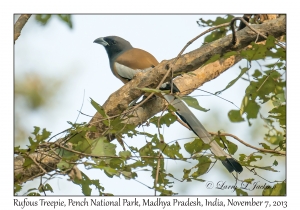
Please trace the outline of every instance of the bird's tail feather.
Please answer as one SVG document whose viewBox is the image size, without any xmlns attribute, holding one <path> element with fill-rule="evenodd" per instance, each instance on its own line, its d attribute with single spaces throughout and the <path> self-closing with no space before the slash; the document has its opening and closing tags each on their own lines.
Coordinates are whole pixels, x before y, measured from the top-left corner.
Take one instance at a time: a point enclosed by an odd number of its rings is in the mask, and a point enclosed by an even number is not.
<svg viewBox="0 0 300 210">
<path fill-rule="evenodd" d="M 185 122 L 198 137 L 202 139 L 204 143 L 211 145 L 210 149 L 214 155 L 218 156 L 219 157 L 226 157 L 226 159 L 221 161 L 223 164 L 227 169 L 230 173 L 234 171 L 238 172 L 239 173 L 243 171 L 243 169 L 239 162 L 237 161 L 228 154 L 213 140 L 211 136 L 206 130 L 204 127 L 196 117 L 185 104 L 184 102 L 172 95 L 165 94 L 164 97 L 177 111 L 176 112 L 179 117 Z"/>
</svg>

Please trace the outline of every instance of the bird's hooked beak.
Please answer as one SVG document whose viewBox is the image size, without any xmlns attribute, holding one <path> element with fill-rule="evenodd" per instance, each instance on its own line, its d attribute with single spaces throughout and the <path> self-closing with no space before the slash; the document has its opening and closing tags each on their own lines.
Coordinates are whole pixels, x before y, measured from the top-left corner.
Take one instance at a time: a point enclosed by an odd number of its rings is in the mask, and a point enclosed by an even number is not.
<svg viewBox="0 0 300 210">
<path fill-rule="evenodd" d="M 97 43 L 103 45 L 105 47 L 110 45 L 105 41 L 103 37 L 99 37 L 101 38 L 97 38 L 96 41 L 95 39 L 93 43 Z"/>
</svg>

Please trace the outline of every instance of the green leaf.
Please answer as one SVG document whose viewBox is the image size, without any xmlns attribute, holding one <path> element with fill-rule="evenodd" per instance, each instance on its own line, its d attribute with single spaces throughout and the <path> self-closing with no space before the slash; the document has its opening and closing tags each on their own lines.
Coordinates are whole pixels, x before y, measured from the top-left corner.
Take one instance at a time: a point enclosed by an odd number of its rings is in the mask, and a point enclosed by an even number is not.
<svg viewBox="0 0 300 210">
<path fill-rule="evenodd" d="M 85 138 L 86 132 L 79 132 L 77 133 L 76 131 L 72 132 L 74 131 L 70 132 L 70 136 L 71 136 L 70 140 L 68 142 L 72 143 L 73 144 L 77 144 L 81 141 L 85 141 L 87 139 Z"/>
<path fill-rule="evenodd" d="M 150 119 L 149 122 L 153 124 L 157 127 L 161 128 L 162 125 L 167 125 L 168 128 L 171 124 L 173 124 L 177 119 L 177 117 L 171 113 L 168 113 L 160 117 L 155 116 Z"/>
<path fill-rule="evenodd" d="M 261 155 L 255 155 L 251 154 L 249 157 L 248 163 L 257 161 L 257 159 L 260 159 L 261 161 L 262 157 Z"/>
<path fill-rule="evenodd" d="M 230 22 L 234 16 L 230 15 L 226 15 L 226 17 L 217 17 L 216 20 L 205 20 L 201 18 L 197 22 L 199 26 L 207 27 L 207 26 L 211 27 L 212 26 L 216 26 L 221 24 Z M 226 36 L 226 35 L 230 28 L 229 26 L 225 27 L 222 27 L 215 30 L 205 37 L 204 40 L 206 43 L 214 41 L 223 37 Z"/>
<path fill-rule="evenodd" d="M 118 169 L 122 169 L 124 162 L 124 160 L 120 158 L 111 158 L 109 161 L 109 165 L 111 168 Z"/>
<path fill-rule="evenodd" d="M 262 101 L 262 103 L 269 101 L 271 97 L 268 95 L 274 95 L 274 93 L 278 94 L 279 93 L 283 93 L 283 87 L 285 84 L 280 84 L 280 79 L 281 75 L 276 71 L 266 71 L 265 73 L 269 74 L 257 79 L 257 81 L 251 81 L 249 85 L 246 89 L 246 94 L 250 99 L 255 100 L 258 96 Z"/>
<path fill-rule="evenodd" d="M 68 170 L 68 169 L 72 168 L 74 164 L 71 164 L 67 162 L 64 160 L 59 160 L 61 161 L 57 164 L 57 168 L 58 168 L 62 171 Z"/>
<path fill-rule="evenodd" d="M 168 108 L 169 112 L 176 112 L 176 108 L 170 104 L 168 104 Z"/>
<path fill-rule="evenodd" d="M 166 113 L 168 114 L 163 115 L 160 120 L 160 123 L 163 124 L 167 125 L 168 128 L 171 124 L 173 124 L 177 119 L 177 117 L 171 113 Z"/>
<path fill-rule="evenodd" d="M 185 180 L 189 178 L 189 175 L 191 171 L 191 169 L 183 169 L 183 174 L 184 172 L 183 179 Z"/>
<path fill-rule="evenodd" d="M 45 140 L 48 139 L 51 134 L 52 133 L 48 131 L 44 128 L 42 132 L 42 135 L 36 138 L 38 139 L 36 140 L 43 141 Z"/>
<path fill-rule="evenodd" d="M 228 116 L 231 122 L 240 122 L 244 121 L 244 120 L 241 115 L 240 112 L 240 110 L 231 110 L 228 112 Z"/>
<path fill-rule="evenodd" d="M 214 55 L 202 65 L 202 67 L 210 63 L 212 63 L 220 59 L 221 55 L 220 57 L 220 54 L 216 54 Z"/>
<path fill-rule="evenodd" d="M 219 146 L 223 148 L 226 147 L 229 153 L 229 154 L 234 155 L 238 148 L 237 145 L 226 139 L 226 136 L 217 136 L 219 135 L 215 136 L 214 140 L 219 144 Z"/>
<path fill-rule="evenodd" d="M 76 179 L 72 182 L 80 186 L 82 190 L 82 193 L 86 196 L 90 196 L 92 191 L 91 187 L 89 186 L 93 185 L 98 189 L 99 193 L 99 195 L 102 195 L 102 191 L 105 189 L 100 185 L 99 180 L 91 180 L 87 175 L 82 172 L 81 171 L 82 177 L 82 179 L 80 180 L 76 178 L 74 178 Z"/>
<path fill-rule="evenodd" d="M 269 111 L 270 115 L 269 114 L 268 118 L 272 118 L 278 120 L 280 125 L 283 127 L 286 127 L 286 105 L 281 105 L 281 106 L 273 108 L 273 109 Z"/>
<path fill-rule="evenodd" d="M 274 52 L 274 49 L 272 52 L 271 50 L 267 51 L 266 55 L 271 57 L 273 58 L 277 58 L 281 60 L 286 60 L 286 50 L 282 48 L 277 48 L 277 50 L 276 48 Z"/>
<path fill-rule="evenodd" d="M 197 178 L 191 178 L 196 181 L 205 182 L 206 180 L 201 179 Z"/>
<path fill-rule="evenodd" d="M 140 135 L 144 135 L 148 137 L 153 138 L 154 135 L 146 132 L 140 132 L 138 134 Z"/>
<path fill-rule="evenodd" d="M 239 196 L 247 196 L 248 194 L 248 193 L 244 191 L 239 188 L 236 188 L 236 195 Z"/>
<path fill-rule="evenodd" d="M 72 25 L 71 15 L 67 14 L 59 14 L 56 16 L 58 16 L 60 20 L 61 20 L 68 25 L 69 28 L 72 29 L 73 23 Z"/>
<path fill-rule="evenodd" d="M 197 166 L 196 164 L 197 171 L 195 172 L 191 175 L 194 179 L 206 173 L 210 167 L 211 161 L 208 157 L 204 156 L 197 158 L 198 162 Z"/>
<path fill-rule="evenodd" d="M 35 136 L 38 135 L 39 131 L 40 131 L 40 127 L 34 126 L 34 131 L 31 133 L 34 134 Z"/>
<path fill-rule="evenodd" d="M 202 151 L 202 150 L 206 150 L 210 148 L 210 146 L 206 144 L 204 144 L 204 142 L 198 138 L 194 139 L 194 141 L 190 142 L 189 142 L 185 144 L 184 145 L 185 150 L 192 155 L 196 153 L 198 153 Z"/>
<path fill-rule="evenodd" d="M 181 99 L 189 106 L 198 110 L 206 112 L 210 110 L 208 109 L 206 109 L 200 106 L 197 100 L 197 99 L 194 98 L 190 96 L 184 96 L 179 99 Z"/>
<path fill-rule="evenodd" d="M 260 107 L 257 103 L 256 101 L 249 99 L 246 95 L 243 99 L 243 101 L 241 107 L 241 114 L 246 113 L 247 113 L 247 119 L 253 119 L 257 118 L 257 117 Z"/>
<path fill-rule="evenodd" d="M 34 163 L 32 159 L 28 157 L 24 157 L 25 160 L 23 164 L 23 167 L 27 168 L 28 167 L 29 167 Z"/>
<path fill-rule="evenodd" d="M 60 148 L 56 149 L 56 151 L 60 156 L 64 158 L 64 160 L 74 161 L 78 160 L 78 154 L 74 154 L 76 153 L 63 149 Z"/>
<path fill-rule="evenodd" d="M 14 146 L 14 154 L 20 153 L 23 154 L 27 152 L 27 149 L 20 149 L 20 146 L 16 146 L 15 148 Z"/>
<path fill-rule="evenodd" d="M 137 161 L 133 163 L 128 165 L 128 167 L 132 168 L 132 169 L 141 167 L 141 168 L 146 166 L 147 164 L 145 162 L 141 161 Z M 149 171 L 148 169 L 144 169 L 142 170 Z"/>
<path fill-rule="evenodd" d="M 32 191 L 39 190 L 36 188 L 31 188 L 27 190 L 25 194 L 26 194 Z"/>
<path fill-rule="evenodd" d="M 44 185 L 39 187 L 39 192 L 41 192 L 48 191 L 53 192 L 53 190 L 51 186 L 47 183 L 47 184 Z"/>
<path fill-rule="evenodd" d="M 166 93 L 170 91 L 165 91 L 157 89 L 147 88 L 136 88 L 139 89 L 145 92 L 152 93 Z"/>
<path fill-rule="evenodd" d="M 22 187 L 23 186 L 17 183 L 14 183 L 14 195 L 18 195 L 16 194 L 21 191 Z"/>
<path fill-rule="evenodd" d="M 49 14 L 39 14 L 35 15 L 35 17 L 36 21 L 42 24 L 42 25 L 46 25 L 49 22 L 50 18 L 54 15 Z M 69 28 L 72 28 L 73 25 L 72 24 L 71 15 L 67 14 L 57 14 L 59 15 L 55 15 L 56 16 L 60 19 L 58 20 L 64 21 L 62 22 L 66 23 Z"/>
<path fill-rule="evenodd" d="M 131 152 L 129 151 L 120 151 L 119 154 L 119 156 L 126 160 L 127 159 L 131 157 Z"/>
<path fill-rule="evenodd" d="M 234 55 L 237 55 L 239 53 L 236 51 L 231 51 L 226 53 L 221 57 L 225 59 L 230 57 Z"/>
<path fill-rule="evenodd" d="M 32 192 L 28 194 L 26 195 L 28 196 L 42 196 L 38 193 L 36 192 Z"/>
<path fill-rule="evenodd" d="M 245 179 L 244 182 L 251 184 L 253 180 L 254 181 L 256 179 L 250 178 L 249 179 Z"/>
<path fill-rule="evenodd" d="M 161 193 L 160 196 L 172 196 L 174 193 L 170 190 L 163 189 L 165 188 L 162 186 L 158 186 L 160 187 L 155 187 L 156 190 Z"/>
<path fill-rule="evenodd" d="M 266 42 L 265 46 L 269 49 L 274 48 L 276 46 L 275 41 L 277 40 L 273 37 L 275 36 L 268 36 Z"/>
<path fill-rule="evenodd" d="M 78 142 L 76 146 L 75 144 L 75 150 L 83 153 L 90 154 L 91 154 L 91 145 L 93 141 L 88 139 L 83 139 L 83 140 Z"/>
<path fill-rule="evenodd" d="M 221 93 L 235 84 L 243 75 L 244 74 L 250 69 L 248 68 L 244 67 L 246 68 L 242 68 L 240 73 L 238 77 L 235 78 L 235 79 L 228 83 L 228 85 L 222 90 L 216 92 L 215 94 L 219 94 Z"/>
<path fill-rule="evenodd" d="M 256 69 L 254 73 L 251 75 L 256 78 L 257 78 L 262 76 L 262 73 L 260 71 Z"/>
<path fill-rule="evenodd" d="M 31 138 L 33 137 L 28 137 L 30 145 L 27 145 L 29 149 L 30 153 L 31 153 L 35 152 L 36 148 L 42 143 L 45 142 L 46 138 L 47 140 L 51 134 L 51 132 L 47 131 L 45 128 L 43 129 L 41 134 L 39 134 L 40 130 L 40 128 L 36 126 L 34 126 L 34 131 L 32 133 L 35 137 L 35 139 Z"/>
<path fill-rule="evenodd" d="M 216 26 L 224 23 L 230 22 L 234 17 L 233 15 L 228 14 L 225 16 L 226 18 L 221 17 L 217 17 L 216 20 L 206 20 L 202 18 L 201 17 L 197 23 L 198 25 L 204 27 L 212 26 Z"/>
<path fill-rule="evenodd" d="M 171 158 L 177 158 L 175 157 L 182 158 L 183 158 L 183 156 L 180 152 L 181 147 L 180 146 L 178 143 L 178 142 L 173 143 L 175 144 L 169 145 L 163 142 L 157 142 L 156 144 L 157 148 L 159 148 L 162 152 L 162 153 Z"/>
<path fill-rule="evenodd" d="M 280 93 L 275 96 L 277 100 L 280 104 L 281 106 L 281 104 L 286 102 L 286 99 L 284 93 Z"/>
<path fill-rule="evenodd" d="M 120 173 L 116 170 L 110 167 L 103 167 L 105 173 L 108 177 L 112 178 L 114 175 L 119 176 Z"/>
<path fill-rule="evenodd" d="M 268 186 L 263 190 L 262 195 L 267 196 L 286 196 L 286 183 L 284 182 L 280 183 L 278 183 L 273 186 Z"/>
<path fill-rule="evenodd" d="M 266 149 L 270 150 L 271 149 L 270 146 L 266 145 L 268 144 L 263 143 L 259 143 L 260 146 L 261 144 L 263 148 Z"/>
<path fill-rule="evenodd" d="M 109 142 L 106 138 L 107 137 L 100 137 L 100 138 L 93 140 L 91 148 L 91 153 L 92 155 L 103 156 L 115 156 L 116 154 L 116 145 Z"/>
<path fill-rule="evenodd" d="M 249 61 L 254 60 L 265 59 L 268 50 L 266 46 L 265 45 L 252 43 L 252 48 L 244 50 L 240 53 L 241 56 Z"/>
<path fill-rule="evenodd" d="M 246 158 L 247 159 L 249 158 L 244 154 L 239 154 L 240 158 L 239 156 L 239 161 L 243 162 Z"/>
<path fill-rule="evenodd" d="M 46 25 L 51 17 L 51 15 L 49 14 L 39 14 L 35 15 L 36 22 L 37 21 L 43 25 Z"/>
<path fill-rule="evenodd" d="M 278 165 L 278 162 L 275 160 L 274 159 L 273 165 L 276 166 Z"/>
<path fill-rule="evenodd" d="M 101 116 L 106 117 L 107 117 L 107 116 L 103 107 L 96 102 L 91 98 L 89 99 L 91 99 L 91 103 L 94 108 L 96 109 L 99 114 L 101 114 Z"/>
<path fill-rule="evenodd" d="M 132 177 L 132 172 L 122 171 L 121 174 L 127 179 L 131 179 Z"/>
</svg>

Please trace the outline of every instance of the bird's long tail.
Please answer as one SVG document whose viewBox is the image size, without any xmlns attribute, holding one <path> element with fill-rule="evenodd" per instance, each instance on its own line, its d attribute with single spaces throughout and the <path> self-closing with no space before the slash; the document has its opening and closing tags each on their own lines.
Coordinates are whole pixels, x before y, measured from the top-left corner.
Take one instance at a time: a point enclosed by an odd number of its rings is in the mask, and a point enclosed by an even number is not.
<svg viewBox="0 0 300 210">
<path fill-rule="evenodd" d="M 225 157 L 227 158 L 222 160 L 222 163 L 230 173 L 234 171 L 240 173 L 244 170 L 243 169 L 239 162 L 233 158 L 228 154 L 218 145 L 216 141 L 213 140 L 211 136 L 206 130 L 204 127 L 196 117 L 185 104 L 182 100 L 179 99 L 172 95 L 165 94 L 164 97 L 177 111 L 176 110 L 177 115 L 181 118 L 181 120 L 185 122 L 196 135 L 203 140 L 203 142 L 210 145 L 210 149 L 215 156 L 220 157 Z"/>
</svg>

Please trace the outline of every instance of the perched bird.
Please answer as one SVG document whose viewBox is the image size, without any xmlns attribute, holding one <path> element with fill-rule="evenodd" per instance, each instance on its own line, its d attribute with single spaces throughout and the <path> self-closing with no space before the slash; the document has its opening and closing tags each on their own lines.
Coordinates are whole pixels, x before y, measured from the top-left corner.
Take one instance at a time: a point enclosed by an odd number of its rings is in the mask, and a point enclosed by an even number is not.
<svg viewBox="0 0 300 210">
<path fill-rule="evenodd" d="M 126 40 L 120 37 L 116 36 L 99 37 L 93 42 L 103 45 L 107 53 L 109 60 L 112 73 L 124 83 L 128 82 L 134 77 L 137 72 L 144 71 L 148 71 L 154 68 L 158 63 L 155 57 L 146 51 L 141 49 L 135 48 Z M 224 151 L 212 138 L 200 122 L 196 117 L 185 104 L 184 102 L 174 96 L 170 94 L 164 94 L 164 98 L 176 109 L 176 113 L 190 128 L 193 132 L 207 144 L 211 145 L 210 149 L 215 156 L 220 157 L 226 157 L 221 159 L 222 163 L 227 169 L 230 173 L 234 171 L 239 173 L 243 171 L 243 169 L 239 162 L 237 161 Z M 162 89 L 170 88 L 172 86 L 165 82 Z M 173 92 L 179 92 L 179 90 L 173 83 Z"/>
</svg>

